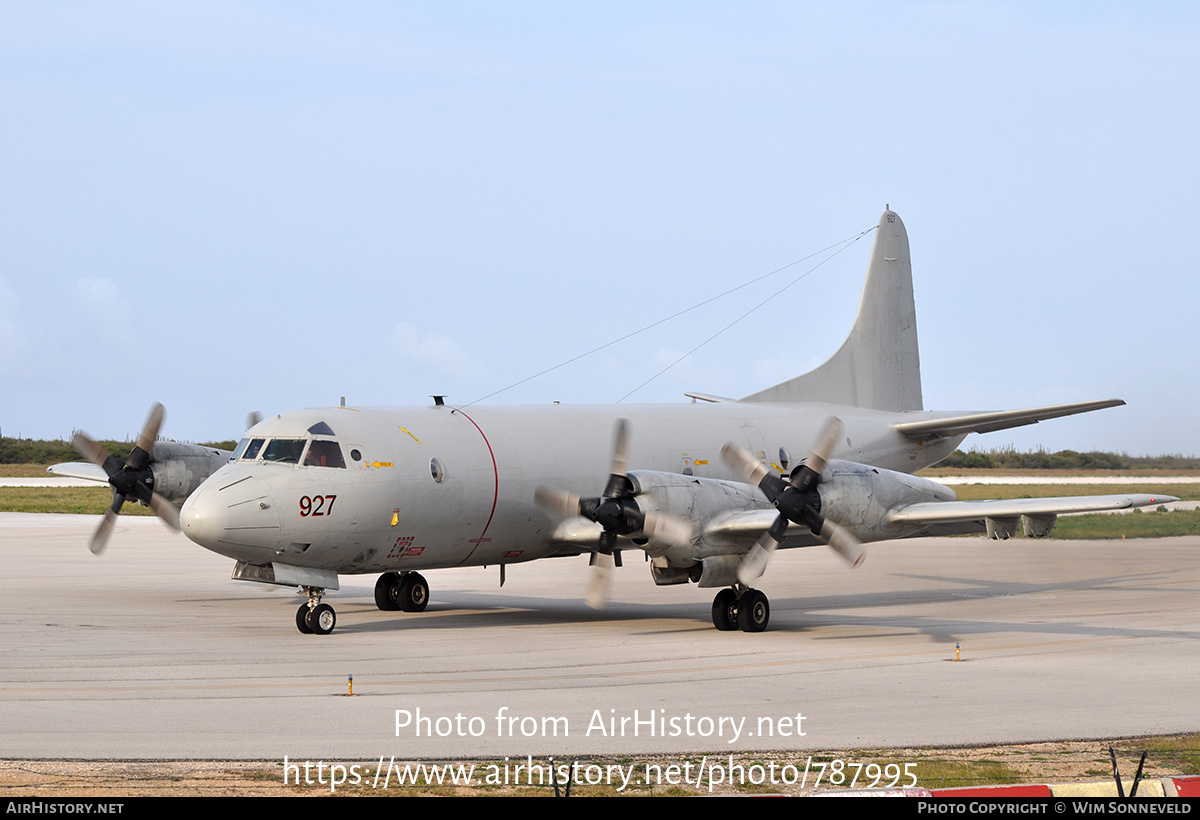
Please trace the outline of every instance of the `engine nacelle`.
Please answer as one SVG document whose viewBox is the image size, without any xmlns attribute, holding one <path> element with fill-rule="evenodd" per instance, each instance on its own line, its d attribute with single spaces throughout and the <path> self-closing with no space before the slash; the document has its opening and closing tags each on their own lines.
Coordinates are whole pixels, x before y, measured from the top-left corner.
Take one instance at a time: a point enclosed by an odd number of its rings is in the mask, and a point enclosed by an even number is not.
<svg viewBox="0 0 1200 820">
<path fill-rule="evenodd" d="M 700 586 L 725 586 L 736 582 L 736 571 L 747 548 L 763 531 L 744 532 L 732 537 L 711 538 L 712 524 L 744 511 L 775 510 L 758 487 L 739 482 L 652 471 L 633 471 L 628 474 L 634 485 L 636 505 L 644 512 L 653 511 L 669 514 L 690 521 L 696 536 L 688 546 L 637 542 L 654 561 L 655 582 L 661 584 L 683 583 L 686 572 L 688 580 L 697 580 Z M 956 500 L 952 490 L 934 481 L 863 464 L 830 459 L 810 503 L 820 505 L 819 514 L 846 528 L 864 542 L 890 539 L 911 534 L 925 526 L 888 521 L 891 509 L 918 502 L 940 502 Z"/>
<path fill-rule="evenodd" d="M 232 454 L 228 451 L 191 444 L 161 441 L 155 443 L 151 451 L 149 469 L 153 476 L 152 489 L 177 506 L 181 505 L 200 484 L 227 462 Z"/>
<path fill-rule="evenodd" d="M 627 474 L 634 486 L 636 503 L 641 510 L 666 513 L 686 520 L 692 525 L 695 537 L 690 547 L 647 544 L 642 547 L 652 558 L 664 556 L 672 567 L 693 567 L 707 555 L 698 544 L 705 526 L 714 516 L 734 510 L 750 510 L 771 509 L 770 505 L 758 488 L 744 483 L 653 471 L 632 471 Z"/>
<path fill-rule="evenodd" d="M 957 497 L 950 488 L 931 480 L 858 463 L 830 459 L 817 490 L 821 500 L 820 514 L 847 528 L 863 541 L 876 541 L 905 536 L 922 529 L 922 525 L 889 522 L 888 515 L 893 508 L 913 503 L 954 501 Z"/>
</svg>

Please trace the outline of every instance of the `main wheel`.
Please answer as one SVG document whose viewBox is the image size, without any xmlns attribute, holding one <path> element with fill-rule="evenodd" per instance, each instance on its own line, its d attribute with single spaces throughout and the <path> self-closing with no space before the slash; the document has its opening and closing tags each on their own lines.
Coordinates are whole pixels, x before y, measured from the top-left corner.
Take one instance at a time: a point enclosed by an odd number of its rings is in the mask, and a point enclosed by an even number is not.
<svg viewBox="0 0 1200 820">
<path fill-rule="evenodd" d="M 738 623 L 743 632 L 759 632 L 764 631 L 769 621 L 770 611 L 767 596 L 760 591 L 751 589 L 744 592 L 739 602 Z"/>
<path fill-rule="evenodd" d="M 300 605 L 296 615 L 296 624 L 300 632 L 304 634 L 312 634 L 313 630 L 307 625 L 307 616 L 310 610 L 308 604 L 305 603 Z"/>
<path fill-rule="evenodd" d="M 311 610 L 304 620 L 312 633 L 322 635 L 331 634 L 336 624 L 336 615 L 332 607 L 326 604 L 320 604 Z"/>
<path fill-rule="evenodd" d="M 426 609 L 429 598 L 429 588 L 425 579 L 419 573 L 407 573 L 402 579 L 399 587 L 398 598 L 399 608 L 407 612 L 421 612 Z"/>
<path fill-rule="evenodd" d="M 729 587 L 718 592 L 713 601 L 712 608 L 712 619 L 715 627 L 722 631 L 731 631 L 739 628 L 738 614 L 739 612 L 738 601 L 735 591 Z"/>
<path fill-rule="evenodd" d="M 381 575 L 377 581 L 374 591 L 375 601 L 377 608 L 383 611 L 397 611 L 401 609 L 399 598 L 400 574 L 393 572 L 389 572 Z"/>
</svg>

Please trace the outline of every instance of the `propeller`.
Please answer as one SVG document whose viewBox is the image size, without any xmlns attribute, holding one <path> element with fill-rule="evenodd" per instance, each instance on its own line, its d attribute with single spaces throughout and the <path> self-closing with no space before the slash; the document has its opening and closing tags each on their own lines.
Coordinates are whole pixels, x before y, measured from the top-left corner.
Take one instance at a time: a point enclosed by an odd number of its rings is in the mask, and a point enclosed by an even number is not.
<svg viewBox="0 0 1200 820">
<path fill-rule="evenodd" d="M 123 504 L 131 497 L 150 506 L 156 515 L 177 532 L 180 528 L 178 511 L 167 499 L 153 491 L 154 475 L 149 468 L 150 456 L 165 414 L 164 406 L 156 403 L 152 408 L 134 447 L 124 462 L 109 454 L 105 448 L 82 431 L 76 432 L 72 443 L 86 458 L 103 469 L 112 488 L 113 502 L 92 537 L 88 547 L 97 556 L 103 553 Z"/>
<path fill-rule="evenodd" d="M 860 540 L 848 530 L 820 515 L 820 497 L 816 491 L 830 455 L 842 435 L 843 425 L 838 418 L 832 417 L 826 421 L 808 458 L 792 472 L 787 481 L 767 468 L 744 449 L 730 442 L 723 448 L 722 454 L 731 467 L 739 471 L 749 483 L 756 484 L 779 511 L 779 516 L 745 556 L 738 568 L 739 581 L 747 585 L 763 574 L 774 551 L 783 540 L 789 522 L 805 525 L 853 567 L 859 566 L 865 557 Z"/>
<path fill-rule="evenodd" d="M 567 515 L 577 515 L 599 523 L 603 529 L 598 543 L 592 552 L 593 572 L 585 598 L 589 606 L 596 609 L 602 608 L 607 600 L 610 577 L 617 562 L 615 555 L 617 538 L 641 533 L 650 541 L 672 545 L 689 543 L 693 533 L 692 526 L 685 520 L 668 514 L 641 510 L 635 501 L 636 487 L 627 474 L 628 420 L 620 418 L 615 424 L 612 463 L 609 477 L 602 497 L 584 498 L 560 489 L 537 487 L 534 500 L 545 509 Z"/>
</svg>

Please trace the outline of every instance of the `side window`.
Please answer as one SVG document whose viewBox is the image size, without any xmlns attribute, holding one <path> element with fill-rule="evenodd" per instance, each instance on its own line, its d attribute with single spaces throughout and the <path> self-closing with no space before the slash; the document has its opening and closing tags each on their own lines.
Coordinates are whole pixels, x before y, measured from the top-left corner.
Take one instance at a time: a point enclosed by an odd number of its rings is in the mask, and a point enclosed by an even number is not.
<svg viewBox="0 0 1200 820">
<path fill-rule="evenodd" d="M 254 460 L 258 455 L 262 447 L 265 440 L 263 439 L 252 439 L 241 455 L 242 460 Z"/>
<path fill-rule="evenodd" d="M 313 440 L 310 445 L 304 461 L 304 466 L 314 466 L 338 468 L 345 468 L 346 466 L 341 450 L 337 442 L 324 440 Z"/>
</svg>

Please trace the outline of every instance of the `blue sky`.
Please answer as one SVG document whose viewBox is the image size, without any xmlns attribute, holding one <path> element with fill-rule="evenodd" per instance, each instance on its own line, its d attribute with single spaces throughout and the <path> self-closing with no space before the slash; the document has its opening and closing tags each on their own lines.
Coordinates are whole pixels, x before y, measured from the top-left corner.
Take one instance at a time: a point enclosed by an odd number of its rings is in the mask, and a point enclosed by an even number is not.
<svg viewBox="0 0 1200 820">
<path fill-rule="evenodd" d="M 1117 396 L 1129 406 L 971 439 L 966 444 L 1200 454 L 1197 232 L 1191 221 L 1199 190 L 1200 11 L 1188 4 L 888 3 L 206 3 L 0 3 L 0 433 L 63 438 L 78 426 L 102 438 L 134 435 L 154 400 L 168 406 L 164 435 L 187 440 L 235 439 L 252 409 L 267 413 L 332 403 L 418 405 L 436 392 L 464 404 L 873 226 L 888 202 L 905 220 L 911 242 L 927 409 L 1004 409 Z M 871 243 L 863 239 L 626 400 L 682 402 L 685 389 L 738 397 L 809 369 L 837 349 L 852 321 Z M 804 270 L 809 263 L 487 400 L 491 403 L 613 403 Z"/>
</svg>

